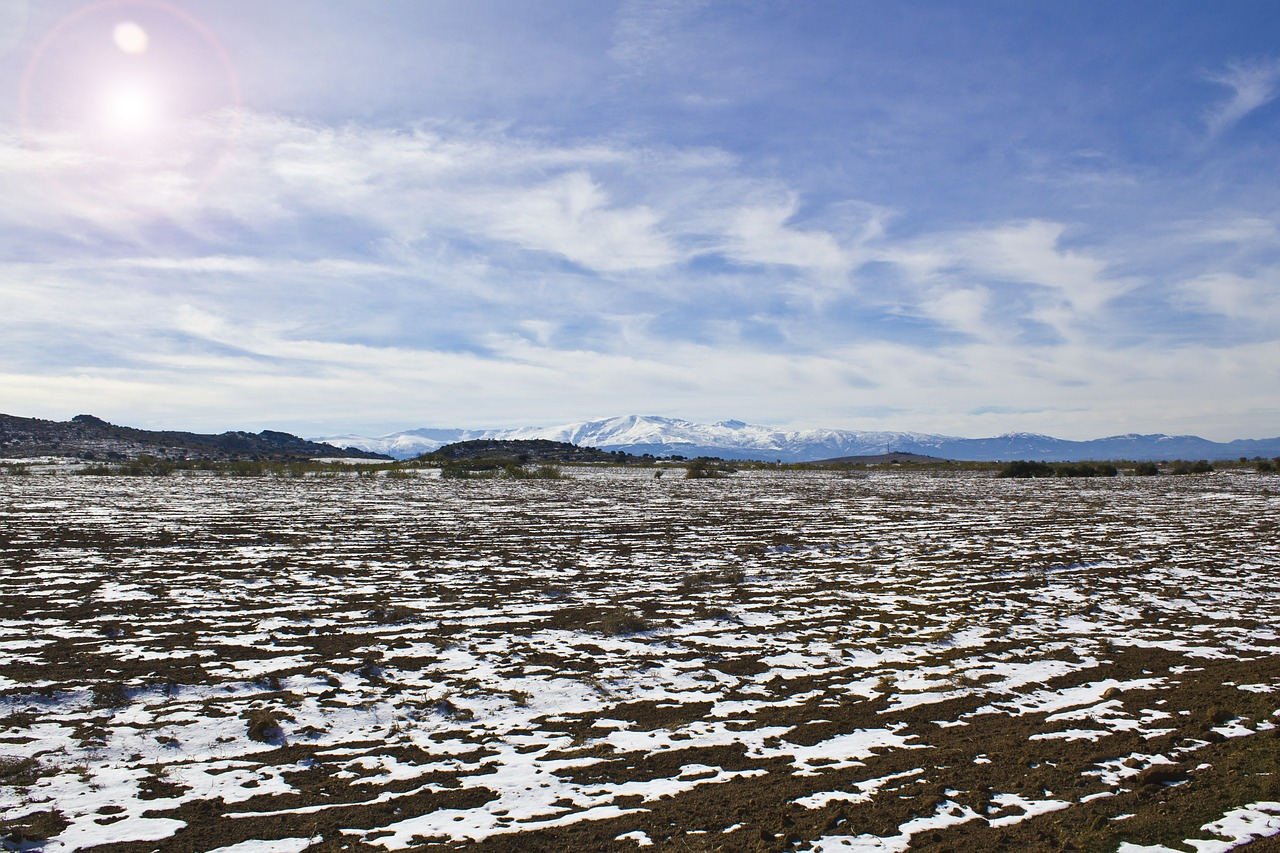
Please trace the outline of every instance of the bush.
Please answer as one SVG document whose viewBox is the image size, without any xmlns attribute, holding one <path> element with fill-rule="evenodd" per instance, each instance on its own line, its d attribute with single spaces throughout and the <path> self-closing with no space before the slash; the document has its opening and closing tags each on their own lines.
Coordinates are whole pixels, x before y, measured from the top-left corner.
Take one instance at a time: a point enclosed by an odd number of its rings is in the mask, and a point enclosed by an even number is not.
<svg viewBox="0 0 1280 853">
<path fill-rule="evenodd" d="M 43 775 L 41 766 L 36 759 L 28 757 L 0 755 L 0 784 L 25 787 L 33 784 Z"/>
<path fill-rule="evenodd" d="M 721 460 L 704 457 L 700 457 L 689 462 L 686 468 L 685 479 L 696 479 L 719 478 L 734 473 L 734 469 L 728 466 Z"/>
<path fill-rule="evenodd" d="M 249 712 L 246 716 L 246 724 L 248 737 L 252 740 L 258 742 L 279 745 L 283 745 L 284 734 L 280 724 L 280 720 L 271 709 L 256 709 Z"/>
<path fill-rule="evenodd" d="M 469 479 L 472 475 L 472 469 L 461 462 L 455 461 L 451 461 L 443 464 L 441 468 L 441 477 L 445 479 Z"/>
<path fill-rule="evenodd" d="M 1001 467 L 997 475 L 1001 478 L 1018 478 L 1051 477 L 1055 475 L 1054 467 L 1042 462 L 1020 460 L 1007 463 Z"/>
<path fill-rule="evenodd" d="M 441 477 L 450 479 L 495 478 L 518 479 L 565 479 L 566 477 L 560 467 L 552 464 L 542 464 L 532 468 L 527 468 L 517 459 L 476 459 L 447 461 L 441 466 Z"/>
<path fill-rule="evenodd" d="M 1118 469 L 1112 463 L 1088 462 L 1062 464 L 1055 466 L 1054 471 L 1056 477 L 1113 477 L 1118 475 Z"/>
<path fill-rule="evenodd" d="M 1191 463 L 1181 460 L 1174 463 L 1170 469 L 1170 473 L 1176 475 L 1182 475 L 1212 473 L 1214 470 L 1213 466 L 1206 460 L 1201 460 Z"/>
<path fill-rule="evenodd" d="M 651 630 L 653 626 L 643 615 L 623 606 L 619 606 L 603 614 L 598 623 L 600 633 L 610 636 L 628 636 Z"/>
<path fill-rule="evenodd" d="M 135 460 L 122 464 L 119 473 L 128 476 L 166 476 L 170 474 L 176 469 L 176 465 L 171 461 L 158 458 L 147 454 L 141 454 Z"/>
<path fill-rule="evenodd" d="M 1154 462 L 1139 462 L 1134 467 L 1133 471 L 1136 476 L 1156 476 L 1160 474 L 1160 469 L 1158 464 Z"/>
<path fill-rule="evenodd" d="M 267 474 L 270 467 L 269 463 L 259 461 L 242 460 L 229 463 L 223 470 L 226 474 L 236 477 L 244 477 L 263 476 Z"/>
</svg>

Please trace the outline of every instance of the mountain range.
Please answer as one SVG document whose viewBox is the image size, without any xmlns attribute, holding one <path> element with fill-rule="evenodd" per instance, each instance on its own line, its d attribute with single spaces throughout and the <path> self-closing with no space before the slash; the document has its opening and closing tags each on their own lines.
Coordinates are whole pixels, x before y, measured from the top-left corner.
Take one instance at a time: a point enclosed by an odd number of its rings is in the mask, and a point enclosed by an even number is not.
<svg viewBox="0 0 1280 853">
<path fill-rule="evenodd" d="M 419 428 L 379 436 L 341 435 L 321 437 L 314 441 L 407 459 L 455 442 L 484 439 L 513 440 L 543 439 L 636 454 L 795 462 L 811 462 L 843 457 L 909 453 L 962 461 L 1004 461 L 1024 459 L 1049 461 L 1116 460 L 1226 459 L 1280 456 L 1280 438 L 1215 442 L 1195 436 L 1125 434 L 1085 441 L 1071 441 L 1033 433 L 1011 433 L 989 438 L 969 438 L 908 432 L 819 429 L 785 430 L 731 420 L 708 424 L 655 416 L 631 415 L 552 426 L 492 429 Z"/>
<path fill-rule="evenodd" d="M 373 458 L 374 454 L 359 450 L 336 449 L 326 444 L 310 442 L 288 433 L 266 430 L 256 433 L 233 431 L 214 435 L 177 431 L 154 431 L 116 425 L 91 415 L 82 414 L 64 422 L 0 414 L 0 458 L 12 459 L 48 456 L 103 461 L 135 459 L 144 454 L 167 460 L 207 460 L 214 461 L 263 460 L 280 461 L 329 457 Z"/>
</svg>

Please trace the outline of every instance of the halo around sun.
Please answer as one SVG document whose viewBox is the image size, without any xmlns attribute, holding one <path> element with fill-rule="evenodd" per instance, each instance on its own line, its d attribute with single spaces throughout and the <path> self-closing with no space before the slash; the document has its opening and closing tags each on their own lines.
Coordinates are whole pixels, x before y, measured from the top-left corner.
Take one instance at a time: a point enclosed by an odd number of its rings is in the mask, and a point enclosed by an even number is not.
<svg viewBox="0 0 1280 853">
<path fill-rule="evenodd" d="M 146 216 L 197 197 L 217 178 L 238 140 L 242 106 L 238 77 L 232 59 L 215 33 L 195 16 L 171 0 L 90 0 L 47 29 L 29 56 L 19 88 L 18 120 L 24 147 L 39 154 L 40 174 L 71 207 L 133 211 Z M 121 187 L 128 187 L 130 197 L 121 196 Z"/>
</svg>

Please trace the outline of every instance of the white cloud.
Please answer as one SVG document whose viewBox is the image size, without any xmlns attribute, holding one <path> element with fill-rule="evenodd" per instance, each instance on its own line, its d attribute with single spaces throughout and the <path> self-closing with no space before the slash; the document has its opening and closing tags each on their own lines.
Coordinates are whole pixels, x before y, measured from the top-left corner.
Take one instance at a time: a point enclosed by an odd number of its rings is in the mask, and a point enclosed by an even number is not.
<svg viewBox="0 0 1280 853">
<path fill-rule="evenodd" d="M 158 217 L 170 218 L 198 239 L 218 244 L 229 221 L 264 235 L 283 228 L 291 232 L 282 250 L 370 254 L 391 250 L 433 253 L 451 241 L 471 242 L 490 257 L 517 250 L 561 257 L 600 275 L 652 271 L 716 250 L 745 266 L 788 266 L 825 282 L 843 279 L 852 263 L 849 247 L 883 228 L 879 211 L 866 205 L 842 205 L 800 228 L 792 222 L 800 205 L 793 192 L 742 173 L 732 159 L 714 150 L 669 151 L 600 143 L 564 146 L 537 143 L 492 131 L 465 128 L 448 135 L 434 131 L 321 126 L 248 112 L 239 118 L 238 145 L 217 171 L 209 171 L 208 151 L 228 118 L 217 115 L 209 128 L 192 121 L 184 130 L 201 155 L 192 162 L 176 138 L 160 157 L 132 159 L 122 165 L 102 155 L 80 157 L 72 139 L 44 138 L 38 151 L 25 150 L 16 139 L 0 140 L 0 177 L 24 190 L 20 202 L 0 210 L 0 220 L 55 229 L 70 223 L 134 243 Z M 369 243 L 344 246 L 326 233 L 324 245 L 304 247 L 310 220 L 350 220 L 352 240 L 362 234 Z M 43 185 L 28 178 L 37 165 L 48 178 Z M 528 258 L 527 269 L 544 263 Z"/>
<path fill-rule="evenodd" d="M 1280 224 L 1271 219 L 1255 216 L 1234 216 L 1217 219 L 1186 222 L 1181 228 L 1180 238 L 1203 242 L 1274 246 L 1280 243 Z"/>
<path fill-rule="evenodd" d="M 1205 117 L 1211 136 L 1217 136 L 1234 125 L 1251 112 L 1275 99 L 1280 92 L 1280 59 L 1247 63 L 1234 63 L 1225 70 L 1208 76 L 1211 81 L 1224 85 L 1232 90 L 1232 96 L 1229 101 L 1210 110 Z"/>
<path fill-rule="evenodd" d="M 660 217 L 652 210 L 642 205 L 622 209 L 611 207 L 606 193 L 586 172 L 576 171 L 511 196 L 507 194 L 477 198 L 474 212 L 487 234 L 536 251 L 553 252 L 591 269 L 607 272 L 648 269 L 670 265 L 679 259 L 679 255 L 660 230 Z"/>
<path fill-rule="evenodd" d="M 930 235 L 899 246 L 889 245 L 881 250 L 879 257 L 898 266 L 924 290 L 919 304 L 924 314 L 942 319 L 974 334 L 982 324 L 977 295 L 997 287 L 1011 289 L 1001 306 L 1005 320 L 1031 320 L 1049 325 L 1068 338 L 1104 311 L 1109 302 L 1136 285 L 1135 280 L 1110 274 L 1106 260 L 1060 246 L 1066 230 L 1061 223 L 1034 220 L 952 234 Z"/>
<path fill-rule="evenodd" d="M 1125 284 L 1122 280 L 1106 277 L 1106 261 L 1060 247 L 1066 228 L 1059 223 L 1031 221 L 972 233 L 959 238 L 955 244 L 960 261 L 977 272 L 1013 282 L 1030 284 L 1054 290 L 1059 297 L 1081 312 L 1092 313 L 1123 291 Z"/>
<path fill-rule="evenodd" d="M 961 288 L 953 289 L 941 289 L 923 299 L 918 308 L 923 315 L 947 327 L 982 340 L 990 340 L 997 332 L 989 316 L 992 298 L 991 292 L 985 287 Z"/>
<path fill-rule="evenodd" d="M 110 268 L 189 273 L 228 274 L 242 276 L 283 274 L 309 277 L 340 278 L 387 276 L 401 273 L 400 268 L 389 264 L 326 258 L 310 261 L 222 255 L 188 257 L 127 257 L 105 263 L 85 264 L 62 264 L 62 268 L 101 269 L 105 266 Z"/>
<path fill-rule="evenodd" d="M 830 232 L 819 230 L 801 230 L 787 224 L 797 213 L 798 201 L 794 197 L 781 204 L 752 204 L 730 212 L 725 235 L 724 253 L 736 262 L 750 264 L 780 265 L 812 270 L 820 276 L 829 279 L 841 277 L 849 271 L 850 258 Z"/>
<path fill-rule="evenodd" d="M 1219 315 L 1248 324 L 1274 328 L 1280 320 L 1280 268 L 1272 267 L 1255 276 L 1244 276 L 1223 272 L 1204 275 L 1180 284 L 1175 291 L 1175 298 L 1180 307 L 1194 311 L 1201 311 Z"/>
<path fill-rule="evenodd" d="M 613 412 L 641 411 L 708 419 L 730 415 L 782 426 L 792 417 L 812 425 L 925 430 L 981 435 L 997 430 L 1026 429 L 1070 437 L 1095 437 L 1099 431 L 1190 431 L 1225 437 L 1274 433 L 1275 409 L 1256 408 L 1257 388 L 1280 385 L 1280 343 L 1105 351 L 1085 346 L 1015 348 L 979 342 L 931 350 L 887 342 L 853 342 L 815 354 L 764 352 L 740 345 L 705 345 L 648 338 L 640 325 L 630 327 L 625 349 L 554 348 L 520 335 L 491 336 L 486 354 L 307 340 L 281 324 L 250 324 L 192 310 L 180 320 L 187 331 L 220 345 L 203 351 L 167 352 L 147 348 L 130 366 L 90 367 L 48 375 L 0 373 L 0 398 L 18 412 L 59 414 L 59 401 L 76 400 L 75 408 L 112 419 L 209 428 L 276 426 L 303 421 L 351 425 L 354 418 L 391 429 L 428 425 L 495 426 L 555 422 Z M 968 413 L 985 407 L 1012 410 L 998 416 Z"/>
</svg>

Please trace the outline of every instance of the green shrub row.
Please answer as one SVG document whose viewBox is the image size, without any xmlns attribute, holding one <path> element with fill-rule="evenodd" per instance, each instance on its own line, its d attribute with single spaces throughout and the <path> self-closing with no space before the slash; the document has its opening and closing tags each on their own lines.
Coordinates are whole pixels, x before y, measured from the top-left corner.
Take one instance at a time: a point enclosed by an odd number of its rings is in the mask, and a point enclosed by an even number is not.
<svg viewBox="0 0 1280 853">
<path fill-rule="evenodd" d="M 724 460 L 705 457 L 700 457 L 687 462 L 685 479 L 700 479 L 719 478 L 734 473 L 736 469 L 724 462 Z"/>
<path fill-rule="evenodd" d="M 446 461 L 441 466 L 441 477 L 448 479 L 518 479 L 522 480 L 535 479 L 540 480 L 563 479 L 567 477 L 559 466 L 548 464 L 526 467 L 517 459 L 472 459 Z"/>
<path fill-rule="evenodd" d="M 997 477 L 1007 478 L 1070 477 L 1076 478 L 1105 477 L 1113 477 L 1118 475 L 1118 470 L 1114 464 L 1107 462 L 1083 462 L 1048 464 L 1043 462 L 1020 460 L 1007 463 L 998 470 Z"/>
<path fill-rule="evenodd" d="M 1048 463 L 1036 461 L 1021 460 L 1005 463 L 997 473 L 997 477 L 1008 478 L 1068 477 L 1115 477 L 1120 473 L 1117 464 L 1110 462 L 1092 462 Z M 1191 462 L 1179 460 L 1168 464 L 1164 472 L 1173 475 L 1181 475 L 1211 473 L 1216 469 L 1206 460 Z M 1137 476 L 1156 476 L 1162 473 L 1162 467 L 1154 461 L 1132 462 L 1132 473 Z M 1264 461 L 1258 463 L 1258 471 L 1272 470 L 1263 467 Z"/>
</svg>

